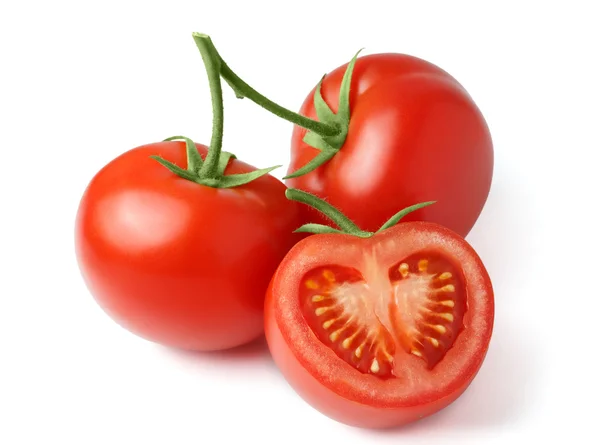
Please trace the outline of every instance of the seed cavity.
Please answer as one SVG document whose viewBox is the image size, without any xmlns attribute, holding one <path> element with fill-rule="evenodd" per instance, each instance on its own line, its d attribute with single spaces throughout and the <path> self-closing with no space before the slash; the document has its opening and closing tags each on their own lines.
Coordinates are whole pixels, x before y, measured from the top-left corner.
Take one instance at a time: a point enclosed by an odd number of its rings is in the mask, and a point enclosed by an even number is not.
<svg viewBox="0 0 600 445">
<path fill-rule="evenodd" d="M 381 270 L 381 264 L 377 263 L 378 251 L 367 252 L 360 269 L 331 265 L 315 268 L 301 279 L 301 304 L 303 312 L 318 338 L 338 356 L 360 372 L 382 379 L 394 378 L 403 374 L 403 360 L 414 362 L 405 364 L 410 367 L 421 360 L 429 369 L 433 369 L 443 358 L 452 346 L 463 327 L 459 322 L 463 319 L 466 310 L 462 275 L 455 265 L 424 250 L 396 262 L 391 267 Z"/>
<path fill-rule="evenodd" d="M 310 279 L 305 282 L 305 286 L 309 289 L 318 289 L 319 287 L 318 283 L 311 279 Z"/>
<path fill-rule="evenodd" d="M 335 280 L 335 274 L 330 270 L 324 270 L 322 274 L 325 279 L 330 282 L 334 282 Z"/>
<path fill-rule="evenodd" d="M 346 338 L 342 343 L 342 347 L 345 349 L 349 349 L 352 344 L 352 343 L 357 336 L 362 332 L 363 328 L 361 328 L 356 331 L 349 337 Z"/>
<path fill-rule="evenodd" d="M 448 284 L 438 289 L 438 291 L 443 292 L 455 292 L 455 286 L 451 284 Z"/>
<path fill-rule="evenodd" d="M 426 337 L 426 338 L 433 346 L 437 348 L 440 344 L 438 340 L 432 337 Z"/>
<path fill-rule="evenodd" d="M 411 351 L 411 355 L 412 354 L 418 357 L 422 357 L 422 353 L 418 350 L 416 349 L 412 349 Z"/>
<path fill-rule="evenodd" d="M 366 338 L 355 350 L 354 354 L 357 358 L 361 358 L 364 347 L 366 343 Z"/>
<path fill-rule="evenodd" d="M 447 331 L 445 326 L 441 325 L 437 324 L 439 325 L 427 325 L 431 328 L 437 332 L 441 334 L 445 334 L 446 332 Z"/>
<path fill-rule="evenodd" d="M 379 372 L 380 368 L 379 364 L 377 359 L 374 359 L 371 364 L 370 368 L 371 372 L 375 373 Z"/>
<path fill-rule="evenodd" d="M 320 316 L 327 312 L 328 310 L 333 309 L 330 307 L 320 307 L 315 310 L 315 314 L 318 316 Z"/>
<path fill-rule="evenodd" d="M 333 318 L 335 319 L 330 319 L 324 322 L 322 326 L 323 326 L 324 329 L 328 329 L 340 318 Z"/>
<path fill-rule="evenodd" d="M 331 333 L 329 337 L 332 342 L 333 342 L 337 341 L 342 333 L 348 328 L 349 324 L 347 322 L 346 324 L 332 333 Z"/>
<path fill-rule="evenodd" d="M 399 267 L 399 271 L 402 277 L 405 278 L 408 276 L 409 272 L 409 265 L 406 263 L 401 263 Z"/>
<path fill-rule="evenodd" d="M 436 317 L 437 316 L 451 322 L 455 319 L 454 318 L 453 314 L 449 313 L 436 313 Z"/>
</svg>

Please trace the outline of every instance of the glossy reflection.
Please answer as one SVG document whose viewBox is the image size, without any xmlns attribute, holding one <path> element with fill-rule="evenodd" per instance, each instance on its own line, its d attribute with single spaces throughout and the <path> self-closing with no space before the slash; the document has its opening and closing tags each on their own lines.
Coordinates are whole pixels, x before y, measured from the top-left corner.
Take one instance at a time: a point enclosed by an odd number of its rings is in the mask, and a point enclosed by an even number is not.
<svg viewBox="0 0 600 445">
<path fill-rule="evenodd" d="M 99 203 L 98 226 L 102 233 L 102 237 L 118 248 L 131 252 L 143 252 L 149 249 L 157 248 L 175 240 L 189 223 L 191 213 L 187 204 L 173 197 L 147 190 L 133 190 L 122 192 L 112 196 L 108 196 L 104 201 Z"/>
</svg>

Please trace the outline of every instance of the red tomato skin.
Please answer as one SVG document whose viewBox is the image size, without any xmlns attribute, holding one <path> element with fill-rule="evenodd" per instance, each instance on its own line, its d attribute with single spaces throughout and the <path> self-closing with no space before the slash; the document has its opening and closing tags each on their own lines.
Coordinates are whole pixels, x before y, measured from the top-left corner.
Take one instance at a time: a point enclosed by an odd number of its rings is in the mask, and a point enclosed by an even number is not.
<svg viewBox="0 0 600 445">
<path fill-rule="evenodd" d="M 375 231 L 398 210 L 420 202 L 437 201 L 436 205 L 427 207 L 408 215 L 405 220 L 434 222 L 447 227 L 464 237 L 476 222 L 489 194 L 493 171 L 493 147 L 490 133 L 484 117 L 465 89 L 449 74 L 429 62 L 403 54 L 374 54 L 357 59 L 353 75 L 350 99 L 351 115 L 349 130 L 345 143 L 334 158 L 311 173 L 285 181 L 289 187 L 302 189 L 325 199 L 338 208 L 364 230 Z M 298 169 L 319 153 L 301 140 L 307 131 L 295 126 L 291 146 L 291 161 L 288 174 Z M 322 96 L 333 111 L 337 112 L 339 89 L 346 64 L 326 76 L 322 84 Z M 331 223 L 311 208 L 302 208 L 303 219 L 308 222 Z M 313 101 L 314 88 L 301 107 L 300 113 L 316 119 Z"/>
<path fill-rule="evenodd" d="M 187 167 L 184 142 L 164 142 L 138 147 L 123 154 L 108 164 L 92 179 L 81 200 L 76 219 L 76 252 L 80 270 L 93 297 L 109 316 L 126 329 L 150 341 L 177 348 L 202 351 L 227 349 L 249 342 L 262 334 L 264 295 L 270 279 L 279 262 L 298 239 L 292 232 L 299 225 L 297 204 L 285 199 L 285 185 L 272 176 L 265 176 L 243 186 L 230 189 L 217 189 L 200 185 L 176 176 L 148 156 L 159 155 L 183 168 Z M 255 168 L 233 159 L 226 170 L 227 174 L 248 172 Z M 208 148 L 197 143 L 201 156 L 205 157 Z"/>
<path fill-rule="evenodd" d="M 304 251 L 310 251 L 319 257 L 321 250 L 329 250 L 340 242 L 340 235 L 315 235 L 298 243 L 286 256 L 271 280 L 265 301 L 265 334 L 272 357 L 288 383 L 311 406 L 332 419 L 351 426 L 376 429 L 399 427 L 431 415 L 450 405 L 466 390 L 477 374 L 487 354 L 493 326 L 494 306 L 492 286 L 488 275 L 476 254 L 469 248 L 466 255 L 472 263 L 468 267 L 480 274 L 481 286 L 490 297 L 478 309 L 484 327 L 479 346 L 469 359 L 469 365 L 464 367 L 454 382 L 443 395 L 433 399 L 394 404 L 377 400 L 377 395 L 371 395 L 353 396 L 348 390 L 348 386 L 360 385 L 359 378 L 341 379 L 325 382 L 316 369 L 320 366 L 335 377 L 340 367 L 348 365 L 335 355 L 324 353 L 328 348 L 320 343 L 316 336 L 305 343 L 292 340 L 284 331 L 290 331 L 290 325 L 296 323 L 292 330 L 306 332 L 310 330 L 302 315 L 280 301 L 296 297 L 297 292 L 293 287 L 296 282 L 292 277 L 303 275 L 302 264 L 314 266 L 319 260 L 301 260 Z M 460 236 L 438 225 L 424 222 L 401 223 L 388 231 L 407 232 L 414 228 L 419 231 L 428 231 L 431 237 L 442 235 L 450 238 L 450 244 L 463 242 Z M 299 352 L 299 348 L 305 348 L 308 343 L 315 350 Z M 292 273 L 281 274 L 284 269 L 292 269 Z M 388 391 L 389 387 L 381 386 L 381 391 Z M 355 375 L 365 376 L 356 371 Z M 350 241 L 358 244 L 362 241 Z M 281 311 L 287 311 L 284 317 Z"/>
</svg>

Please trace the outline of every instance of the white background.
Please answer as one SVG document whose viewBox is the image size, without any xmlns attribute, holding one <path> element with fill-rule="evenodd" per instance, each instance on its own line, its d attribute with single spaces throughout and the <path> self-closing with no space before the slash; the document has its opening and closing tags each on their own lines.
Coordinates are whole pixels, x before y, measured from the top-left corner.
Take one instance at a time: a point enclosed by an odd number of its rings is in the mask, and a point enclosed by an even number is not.
<svg viewBox="0 0 600 445">
<path fill-rule="evenodd" d="M 313 444 L 507 444 L 558 439 L 596 443 L 599 387 L 600 272 L 597 209 L 599 199 L 600 103 L 599 28 L 591 2 L 356 2 L 312 1 L 267 3 L 258 1 L 80 2 L 57 1 L 2 1 L 0 8 L 0 347 L 0 444 L 234 444 L 238 443 Z M 208 144 L 211 125 L 209 94 L 201 61 L 190 32 L 209 32 L 224 58 L 250 85 L 295 110 L 322 74 L 346 62 L 358 48 L 365 47 L 364 54 L 389 51 L 404 52 L 427 59 L 450 72 L 468 89 L 487 119 L 495 142 L 495 175 L 489 200 L 469 239 L 487 265 L 495 286 L 497 307 L 495 330 L 488 357 L 474 383 L 458 401 L 437 415 L 398 431 L 372 432 L 340 425 L 310 408 L 286 385 L 261 342 L 236 351 L 206 355 L 177 352 L 143 341 L 117 326 L 98 308 L 80 278 L 73 250 L 73 220 L 83 188 L 99 168 L 123 151 L 179 133 Z M 287 162 L 291 127 L 247 101 L 237 101 L 227 88 L 225 149 L 260 167 Z"/>
</svg>

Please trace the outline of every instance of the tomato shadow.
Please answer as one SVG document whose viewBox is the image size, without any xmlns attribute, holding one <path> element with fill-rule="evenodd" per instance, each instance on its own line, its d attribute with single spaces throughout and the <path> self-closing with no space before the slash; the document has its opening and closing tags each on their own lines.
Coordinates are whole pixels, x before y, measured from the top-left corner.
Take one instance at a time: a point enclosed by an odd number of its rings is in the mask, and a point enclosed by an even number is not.
<svg viewBox="0 0 600 445">
<path fill-rule="evenodd" d="M 530 278 L 531 268 L 528 260 L 530 253 L 536 246 L 536 235 L 542 222 L 535 207 L 536 199 L 529 194 L 529 190 L 524 181 L 515 170 L 505 167 L 501 177 L 495 180 L 484 208 L 477 222 L 466 239 L 475 249 L 486 266 L 497 294 L 497 300 L 507 301 L 518 297 L 518 293 L 514 292 L 503 293 L 503 289 L 518 289 Z"/>
<path fill-rule="evenodd" d="M 540 362 L 534 345 L 528 339 L 529 335 L 513 323 L 506 322 L 496 328 L 495 335 L 483 365 L 475 379 L 468 389 L 454 404 L 429 419 L 425 419 L 420 427 L 434 426 L 451 429 L 460 428 L 474 429 L 483 428 L 505 427 L 519 423 L 526 415 L 539 390 L 535 376 L 538 372 L 536 368 Z"/>
<path fill-rule="evenodd" d="M 522 421 L 531 405 L 532 400 L 537 396 L 539 389 L 533 376 L 535 367 L 532 354 L 535 349 L 532 344 L 523 343 L 524 333 L 519 331 L 514 325 L 507 325 L 495 336 L 483 365 L 476 377 L 467 390 L 453 403 L 436 414 L 411 424 L 396 428 L 379 430 L 360 430 L 360 434 L 372 438 L 384 436 L 427 437 L 437 437 L 445 433 L 455 433 L 459 430 L 486 430 L 491 431 L 509 428 Z"/>
<path fill-rule="evenodd" d="M 271 367 L 275 367 L 274 363 L 271 357 L 265 337 L 263 335 L 250 343 L 226 350 L 218 351 L 201 352 L 168 348 L 161 346 L 157 346 L 165 354 L 169 356 L 172 360 L 191 365 L 210 365 L 221 366 L 229 363 L 238 366 L 241 364 L 245 364 L 249 366 L 256 365 L 265 365 Z"/>
</svg>

